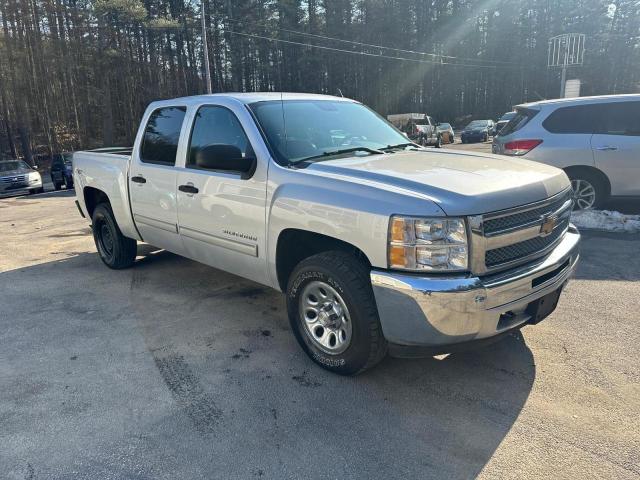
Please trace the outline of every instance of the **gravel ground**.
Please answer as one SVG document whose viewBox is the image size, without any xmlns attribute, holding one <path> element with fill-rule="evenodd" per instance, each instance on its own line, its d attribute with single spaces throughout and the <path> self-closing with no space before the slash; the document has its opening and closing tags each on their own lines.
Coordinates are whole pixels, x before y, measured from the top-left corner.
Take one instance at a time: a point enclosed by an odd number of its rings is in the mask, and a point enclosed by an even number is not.
<svg viewBox="0 0 640 480">
<path fill-rule="evenodd" d="M 281 295 L 258 285 L 141 244 L 139 261 L 133 269 L 111 272 L 98 260 L 87 223 L 78 216 L 71 192 L 61 192 L 0 200 L 0 386 L 0 479 L 46 479 L 347 478 L 565 478 L 640 479 L 640 365 L 638 316 L 640 292 L 640 235 L 590 233 L 584 238 L 582 264 L 552 317 L 487 348 L 439 359 L 407 360 L 387 359 L 374 370 L 355 378 L 336 377 L 318 368 L 301 352 L 290 332 Z"/>
</svg>

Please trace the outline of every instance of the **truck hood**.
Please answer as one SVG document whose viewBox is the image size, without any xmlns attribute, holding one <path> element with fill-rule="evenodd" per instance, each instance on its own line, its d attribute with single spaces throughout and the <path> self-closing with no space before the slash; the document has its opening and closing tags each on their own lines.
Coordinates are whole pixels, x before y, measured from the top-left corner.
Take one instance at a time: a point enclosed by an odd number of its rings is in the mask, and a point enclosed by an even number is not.
<svg viewBox="0 0 640 480">
<path fill-rule="evenodd" d="M 430 199 L 438 205 L 449 216 L 471 215 L 491 212 L 543 200 L 569 187 L 570 183 L 565 173 L 560 169 L 539 163 L 510 157 L 464 151 L 430 149 L 422 151 L 405 151 L 389 154 L 345 158 L 313 163 L 307 169 L 312 172 L 358 183 L 365 183 L 379 188 Z"/>
</svg>

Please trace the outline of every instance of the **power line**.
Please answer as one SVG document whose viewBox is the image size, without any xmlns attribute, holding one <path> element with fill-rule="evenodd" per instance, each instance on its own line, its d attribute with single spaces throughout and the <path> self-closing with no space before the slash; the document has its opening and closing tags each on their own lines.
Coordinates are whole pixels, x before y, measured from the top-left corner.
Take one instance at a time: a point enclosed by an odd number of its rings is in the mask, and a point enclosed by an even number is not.
<svg viewBox="0 0 640 480">
<path fill-rule="evenodd" d="M 492 63 L 518 65 L 514 62 L 495 60 L 477 59 L 466 57 L 459 57 L 419 51 L 403 49 L 399 48 L 373 44 L 323 35 L 306 32 L 279 27 L 275 27 L 258 22 L 249 22 L 228 17 L 224 19 L 236 23 L 258 26 L 262 28 L 273 28 L 277 30 L 298 35 L 340 42 L 349 44 L 394 51 L 429 56 L 439 58 L 455 59 L 475 62 Z"/>
<path fill-rule="evenodd" d="M 250 34 L 231 30 L 225 30 L 226 33 L 248 37 L 261 39 L 269 41 L 313 48 L 350 54 L 389 59 L 434 65 L 443 65 L 469 67 L 482 68 L 507 69 L 514 69 L 525 68 L 521 66 L 484 65 L 447 62 L 429 60 L 425 60 L 379 54 L 368 52 L 348 50 L 325 46 L 299 42 L 254 34 Z"/>
</svg>

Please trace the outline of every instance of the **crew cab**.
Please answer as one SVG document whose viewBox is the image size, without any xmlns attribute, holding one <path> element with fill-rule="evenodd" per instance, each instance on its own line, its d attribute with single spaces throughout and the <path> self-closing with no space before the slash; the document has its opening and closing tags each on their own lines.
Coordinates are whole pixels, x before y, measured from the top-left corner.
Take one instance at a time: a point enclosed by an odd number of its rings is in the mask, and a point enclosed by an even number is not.
<svg viewBox="0 0 640 480">
<path fill-rule="evenodd" d="M 195 96 L 151 103 L 144 115 L 132 149 L 75 152 L 73 165 L 78 208 L 90 220 L 99 257 L 110 268 L 119 269 L 135 265 L 137 241 L 144 242 L 285 292 L 291 328 L 303 350 L 319 365 L 338 374 L 356 374 L 373 366 L 388 354 L 405 357 L 433 355 L 495 340 L 511 331 L 538 322 L 552 312 L 578 261 L 580 233 L 568 222 L 573 203 L 570 183 L 564 172 L 557 168 L 511 157 L 421 148 L 367 107 L 350 99 L 308 94 L 244 93 Z"/>
</svg>

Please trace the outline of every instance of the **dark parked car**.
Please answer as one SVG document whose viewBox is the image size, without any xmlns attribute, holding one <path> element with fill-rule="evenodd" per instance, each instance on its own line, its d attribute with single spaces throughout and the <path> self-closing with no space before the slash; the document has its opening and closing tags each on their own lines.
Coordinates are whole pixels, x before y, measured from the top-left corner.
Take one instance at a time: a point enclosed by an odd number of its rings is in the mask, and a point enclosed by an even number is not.
<svg viewBox="0 0 640 480">
<path fill-rule="evenodd" d="M 496 123 L 494 136 L 496 136 L 500 134 L 500 132 L 505 125 L 518 113 L 514 111 L 511 112 L 508 112 L 504 114 L 500 117 Z"/>
<path fill-rule="evenodd" d="M 484 142 L 488 141 L 490 135 L 491 135 L 494 128 L 494 122 L 491 120 L 474 120 L 467 125 L 461 134 L 462 143 L 480 142 Z"/>
<path fill-rule="evenodd" d="M 73 169 L 72 164 L 72 153 L 53 154 L 51 166 L 51 179 L 54 186 L 55 190 L 60 190 L 63 184 L 68 189 L 73 188 L 73 177 L 72 173 Z"/>
</svg>

